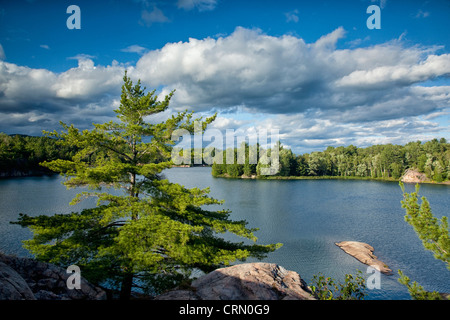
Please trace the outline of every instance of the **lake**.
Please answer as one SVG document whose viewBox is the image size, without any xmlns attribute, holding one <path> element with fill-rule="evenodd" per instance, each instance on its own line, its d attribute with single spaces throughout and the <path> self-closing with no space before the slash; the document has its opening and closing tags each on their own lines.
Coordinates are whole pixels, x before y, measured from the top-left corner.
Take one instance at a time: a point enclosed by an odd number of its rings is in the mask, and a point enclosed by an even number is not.
<svg viewBox="0 0 450 320">
<path fill-rule="evenodd" d="M 369 277 L 366 266 L 336 247 L 335 242 L 350 240 L 366 242 L 375 248 L 374 254 L 391 268 L 395 274 L 388 276 L 381 274 L 380 282 L 381 288 L 369 290 L 367 299 L 410 299 L 409 294 L 403 285 L 399 284 L 397 270 L 401 269 L 409 277 L 429 290 L 450 292 L 450 272 L 442 261 L 436 260 L 431 252 L 426 251 L 412 228 L 404 220 L 405 210 L 401 207 L 402 193 L 398 183 L 354 180 L 262 180 L 213 178 L 209 167 L 175 168 L 164 171 L 165 176 L 171 181 L 190 187 L 210 188 L 211 197 L 225 200 L 224 208 L 232 211 L 231 216 L 233 220 L 247 220 L 250 227 L 260 228 L 255 234 L 260 244 L 283 243 L 282 247 L 263 260 L 276 263 L 296 272 L 308 283 L 318 273 L 343 281 L 346 273 L 356 274 L 356 270 L 361 270 L 364 277 Z M 17 178 L 0 180 L 0 250 L 6 253 L 24 256 L 28 254 L 20 242 L 31 237 L 29 230 L 8 223 L 17 219 L 20 212 L 32 215 L 62 213 L 67 213 L 94 205 L 93 199 L 75 206 L 67 205 L 79 190 L 67 190 L 62 184 L 62 176 L 52 176 Z M 420 195 L 428 198 L 434 215 L 438 217 L 447 216 L 450 205 L 450 187 L 442 185 L 421 185 Z M 410 184 L 405 187 L 409 193 L 414 190 L 414 185 Z M 230 235 L 224 235 L 228 238 L 235 239 Z"/>
</svg>

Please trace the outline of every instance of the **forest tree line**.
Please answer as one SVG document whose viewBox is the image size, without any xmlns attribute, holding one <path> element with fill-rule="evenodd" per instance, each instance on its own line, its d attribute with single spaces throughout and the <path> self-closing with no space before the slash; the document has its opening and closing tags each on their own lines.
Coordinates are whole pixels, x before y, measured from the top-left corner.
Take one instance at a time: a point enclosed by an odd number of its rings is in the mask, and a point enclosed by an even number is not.
<svg viewBox="0 0 450 320">
<path fill-rule="evenodd" d="M 444 137 L 439 140 L 435 139 L 424 143 L 420 141 L 410 142 L 405 145 L 395 145 L 391 144 L 370 146 L 365 148 L 359 148 L 352 145 L 335 147 L 329 146 L 325 151 L 307 153 L 299 155 L 294 154 L 291 149 L 285 148 L 280 144 L 275 146 L 279 151 L 279 168 L 275 176 L 310 176 L 359 177 L 393 179 L 399 179 L 408 168 L 415 168 L 420 172 L 425 173 L 428 178 L 437 182 L 441 182 L 450 178 L 450 145 Z M 220 176 L 239 177 L 243 175 L 248 176 L 259 176 L 261 165 L 259 158 L 257 164 L 250 164 L 248 160 L 249 145 L 241 146 L 246 148 L 246 159 L 244 164 L 235 163 L 231 164 L 222 164 L 214 163 L 212 167 L 212 176 Z M 234 149 L 235 159 L 237 159 L 238 149 Z M 270 154 L 270 149 L 266 151 Z"/>
<path fill-rule="evenodd" d="M 50 170 L 39 165 L 42 161 L 49 161 L 59 159 L 70 159 L 75 153 L 75 149 L 57 144 L 55 139 L 47 137 L 41 137 L 21 135 L 8 135 L 4 133 L 0 133 L 0 177 L 4 177 L 39 174 L 52 173 Z"/>
<path fill-rule="evenodd" d="M 440 182 L 450 179 L 450 145 L 444 137 L 439 140 L 435 139 L 423 143 L 420 141 L 410 142 L 405 145 L 374 145 L 363 149 L 352 145 L 335 147 L 330 146 L 325 150 L 297 155 L 280 144 L 275 145 L 279 152 L 279 169 L 274 176 L 312 176 L 386 178 L 399 179 L 407 168 L 415 168 L 426 175 L 429 179 Z M 55 139 L 44 136 L 40 137 L 20 135 L 8 135 L 0 132 L 0 175 L 5 177 L 19 175 L 50 173 L 52 172 L 38 164 L 44 161 L 51 161 L 57 159 L 71 159 L 76 152 L 75 148 L 64 147 L 56 143 Z M 226 160 L 226 152 L 223 152 L 223 164 L 213 163 L 212 168 L 212 175 L 217 176 L 242 177 L 260 176 L 263 165 L 260 160 L 261 149 L 258 145 L 254 146 L 257 157 L 256 163 L 250 163 L 249 158 L 250 147 L 246 144 L 240 148 L 245 148 L 245 161 L 237 161 L 230 164 Z M 236 148 L 232 151 L 236 160 L 240 150 Z M 269 157 L 272 149 L 264 150 Z M 194 163 L 194 152 L 192 151 L 192 163 Z M 210 155 L 215 156 L 214 150 Z"/>
</svg>

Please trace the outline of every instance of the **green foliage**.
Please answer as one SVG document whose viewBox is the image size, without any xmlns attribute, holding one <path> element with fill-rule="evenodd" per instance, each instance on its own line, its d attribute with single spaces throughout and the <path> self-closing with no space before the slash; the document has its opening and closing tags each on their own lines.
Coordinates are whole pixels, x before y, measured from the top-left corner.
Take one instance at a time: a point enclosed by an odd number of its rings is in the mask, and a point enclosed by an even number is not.
<svg viewBox="0 0 450 320">
<path fill-rule="evenodd" d="M 218 164 L 214 162 L 212 168 L 212 175 L 215 177 L 222 175 L 222 174 L 226 173 L 226 169 L 225 165 L 221 164 Z"/>
<path fill-rule="evenodd" d="M 411 225 L 421 240 L 425 248 L 433 253 L 435 258 L 440 260 L 446 263 L 449 270 L 450 270 L 450 242 L 448 222 L 448 218 L 444 216 L 439 220 L 432 214 L 429 202 L 425 197 L 421 197 L 422 203 L 419 205 L 418 201 L 419 185 L 416 185 L 416 191 L 410 194 L 406 193 L 404 189 L 404 185 L 400 183 L 403 192 L 404 200 L 401 201 L 402 207 L 406 209 L 405 221 Z"/>
<path fill-rule="evenodd" d="M 64 130 L 60 132 L 46 132 L 50 136 L 56 138 L 60 146 L 75 147 L 77 151 L 71 159 L 60 159 L 44 162 L 44 166 L 65 175 L 67 187 L 88 186 L 88 190 L 77 195 L 71 203 L 76 203 L 88 197 L 96 197 L 99 201 L 97 207 L 73 214 L 33 217 L 21 215 L 17 223 L 32 230 L 35 236 L 30 240 L 25 241 L 25 247 L 40 260 L 47 261 L 63 266 L 74 264 L 78 265 L 87 279 L 97 284 L 107 284 L 120 291 L 122 298 L 129 298 L 132 288 L 138 286 L 146 292 L 157 293 L 186 280 L 192 270 L 210 271 L 238 260 L 243 261 L 249 257 L 262 258 L 280 245 L 257 245 L 254 233 L 257 229 L 247 228 L 247 221 L 232 221 L 228 210 L 207 210 L 208 205 L 216 207 L 224 203 L 209 196 L 209 189 L 187 188 L 164 179 L 161 171 L 172 166 L 170 159 L 173 142 L 171 136 L 174 130 L 182 128 L 194 133 L 193 113 L 181 112 L 162 123 L 150 124 L 146 118 L 167 109 L 173 92 L 160 101 L 152 92 L 146 94 L 139 81 L 135 86 L 125 73 L 120 106 L 116 111 L 119 122 L 112 121 L 102 124 L 95 124 L 93 129 L 81 131 L 71 125 L 61 124 Z M 243 237 L 244 241 L 238 243 L 225 240 L 220 236 L 227 232 Z M 113 195 L 104 190 L 105 185 L 122 191 L 117 195 Z M 214 120 L 214 116 L 203 121 L 203 129 Z"/>
<path fill-rule="evenodd" d="M 281 147 L 280 154 L 279 152 L 280 162 L 280 166 L 279 175 L 282 176 L 292 176 L 296 174 L 296 160 L 295 156 L 291 150 L 289 149 L 285 149 Z"/>
<path fill-rule="evenodd" d="M 406 209 L 405 221 L 413 227 L 418 236 L 422 241 L 424 248 L 434 253 L 435 258 L 444 262 L 450 271 L 450 242 L 448 222 L 448 218 L 444 216 L 439 220 L 433 215 L 428 200 L 424 197 L 421 198 L 422 202 L 420 206 L 418 201 L 419 185 L 416 185 L 416 191 L 409 194 L 405 192 L 403 183 L 400 183 L 403 193 L 404 200 L 401 201 L 402 207 Z M 400 277 L 399 282 L 407 286 L 410 294 L 413 299 L 440 299 L 441 297 L 438 293 L 425 291 L 424 288 L 415 282 L 411 283 L 410 279 L 399 270 Z"/>
<path fill-rule="evenodd" d="M 56 140 L 46 137 L 35 137 L 18 135 L 10 136 L 0 132 L 0 175 L 7 176 L 12 176 L 18 173 L 24 174 L 45 173 L 53 173 L 39 164 L 44 161 L 49 161 L 57 159 L 69 159 L 76 153 L 76 148 L 68 146 L 64 147 L 59 146 Z"/>
<path fill-rule="evenodd" d="M 404 146 L 391 144 L 383 145 L 376 145 L 365 148 L 358 148 L 352 145 L 345 147 L 329 147 L 324 151 L 320 152 L 316 151 L 309 154 L 298 155 L 278 144 L 280 169 L 275 176 L 300 176 L 319 177 L 323 176 L 338 177 L 360 177 L 390 179 L 395 180 L 399 179 L 407 168 L 417 168 L 426 174 L 428 178 L 437 182 L 448 181 L 450 164 L 450 144 L 444 139 L 434 139 L 424 143 L 418 141 L 409 143 Z M 227 172 L 228 166 L 237 165 L 237 168 L 232 169 L 233 174 L 244 170 L 239 170 L 245 164 L 213 164 L 213 176 L 219 176 Z M 264 166 L 260 162 L 260 149 L 258 148 L 257 168 Z M 255 171 L 259 176 L 259 169 Z M 222 167 L 216 170 L 218 166 Z"/>
<path fill-rule="evenodd" d="M 243 173 L 243 167 L 237 164 L 231 164 L 226 166 L 227 170 L 226 173 L 231 177 L 238 177 L 242 175 Z"/>
<path fill-rule="evenodd" d="M 406 286 L 410 295 L 413 300 L 442 300 L 442 296 L 437 292 L 436 291 L 430 292 L 427 291 L 415 281 L 412 284 L 409 277 L 405 276 L 401 270 L 398 271 L 400 277 L 398 280 L 400 283 Z"/>
<path fill-rule="evenodd" d="M 344 283 L 337 282 L 333 279 L 329 277 L 325 278 L 322 274 L 314 275 L 312 282 L 310 286 L 314 295 L 320 300 L 363 300 L 365 296 L 365 281 L 360 270 L 358 270 L 356 276 L 349 274 L 345 275 Z"/>
</svg>

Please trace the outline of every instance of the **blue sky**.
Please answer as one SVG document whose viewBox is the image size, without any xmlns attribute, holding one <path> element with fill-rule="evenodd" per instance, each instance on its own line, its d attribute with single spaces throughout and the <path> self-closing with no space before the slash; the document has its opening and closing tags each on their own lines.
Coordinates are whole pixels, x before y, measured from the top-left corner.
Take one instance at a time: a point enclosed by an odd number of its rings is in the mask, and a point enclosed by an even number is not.
<svg viewBox="0 0 450 320">
<path fill-rule="evenodd" d="M 366 146 L 379 143 L 398 143 L 444 137 L 449 139 L 450 75 L 450 2 L 442 0 L 416 1 L 376 0 L 328 1 L 280 1 L 186 0 L 160 1 L 141 0 L 79 1 L 10 0 L 0 2 L 0 131 L 10 133 L 40 134 L 42 129 L 49 130 L 58 129 L 59 119 L 86 129 L 93 122 L 103 122 L 114 118 L 113 109 L 117 107 L 123 73 L 126 69 L 135 81 L 139 77 L 148 88 L 156 88 L 161 96 L 177 88 L 171 108 L 163 117 L 187 108 L 206 115 L 218 112 L 218 118 L 213 126 L 222 130 L 279 129 L 282 143 L 299 153 L 322 150 L 329 146 L 349 145 Z M 81 29 L 69 30 L 66 25 L 68 5 L 77 4 L 81 10 Z M 381 29 L 369 29 L 365 24 L 370 15 L 365 11 L 371 4 L 381 8 Z"/>
</svg>

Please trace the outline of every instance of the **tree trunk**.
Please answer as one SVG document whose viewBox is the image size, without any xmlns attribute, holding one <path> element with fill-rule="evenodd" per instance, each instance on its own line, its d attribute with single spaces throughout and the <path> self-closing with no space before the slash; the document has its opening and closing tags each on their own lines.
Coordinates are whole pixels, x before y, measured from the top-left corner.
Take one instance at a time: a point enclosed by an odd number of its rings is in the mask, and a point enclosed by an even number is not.
<svg viewBox="0 0 450 320">
<path fill-rule="evenodd" d="M 131 296 L 131 292 L 133 279 L 133 274 L 125 274 L 123 279 L 122 282 L 120 294 L 120 300 L 129 300 Z"/>
</svg>

